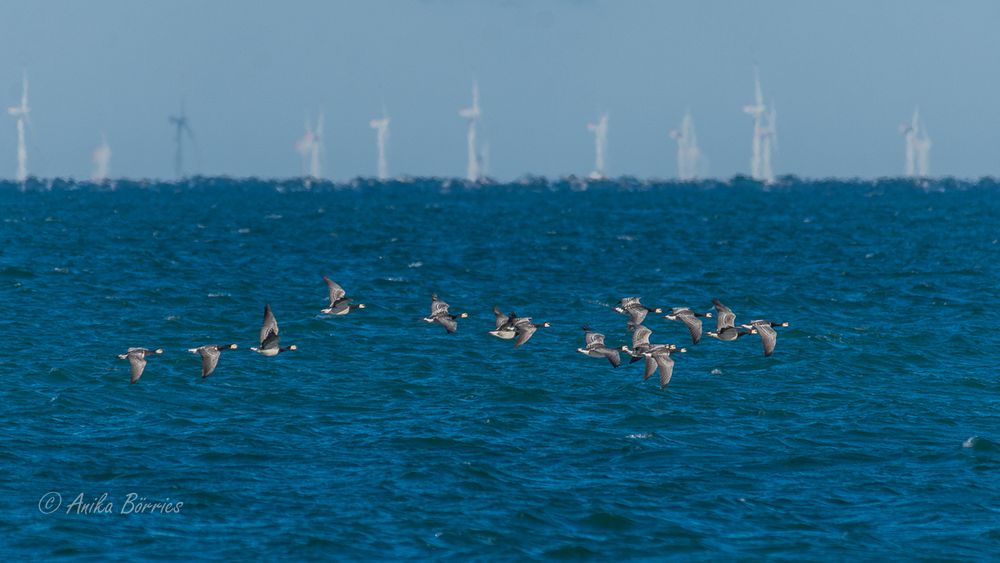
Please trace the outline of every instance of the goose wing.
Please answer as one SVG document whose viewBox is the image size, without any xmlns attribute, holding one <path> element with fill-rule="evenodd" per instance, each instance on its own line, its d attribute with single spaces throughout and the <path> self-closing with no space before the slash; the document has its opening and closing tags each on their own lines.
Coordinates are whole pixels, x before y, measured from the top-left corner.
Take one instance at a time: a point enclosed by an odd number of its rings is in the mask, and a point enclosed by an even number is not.
<svg viewBox="0 0 1000 563">
<path fill-rule="evenodd" d="M 144 351 L 140 349 L 141 350 L 130 351 L 127 356 L 130 366 L 131 383 L 134 384 L 140 379 L 143 374 L 144 369 L 147 363 L 144 356 Z"/>
<path fill-rule="evenodd" d="M 644 381 L 648 380 L 655 372 L 658 366 L 657 362 L 650 356 L 646 356 L 645 358 L 643 380 Z"/>
<path fill-rule="evenodd" d="M 768 321 L 754 321 L 750 324 L 755 328 L 761 339 L 765 356 L 772 356 L 776 343 L 777 334 Z"/>
<path fill-rule="evenodd" d="M 455 319 L 453 319 L 451 315 L 447 314 L 443 314 L 435 317 L 435 321 L 442 325 L 449 333 L 453 333 L 457 331 L 457 323 Z"/>
<path fill-rule="evenodd" d="M 198 349 L 202 359 L 202 377 L 204 378 L 211 374 L 216 368 L 221 354 L 217 346 L 205 346 Z"/>
<path fill-rule="evenodd" d="M 638 306 L 626 309 L 627 312 L 630 318 L 628 325 L 629 329 L 634 329 L 642 324 L 647 315 L 648 311 L 645 307 Z"/>
<path fill-rule="evenodd" d="M 620 299 L 619 306 L 626 309 L 640 305 L 640 297 L 628 297 Z"/>
<path fill-rule="evenodd" d="M 659 368 L 660 380 L 661 389 L 667 386 L 671 380 L 674 362 L 669 353 L 661 353 L 653 356 L 653 359 Z"/>
<path fill-rule="evenodd" d="M 699 342 L 702 335 L 702 321 L 698 318 L 689 309 L 688 311 L 677 314 L 678 318 L 687 326 L 691 335 L 693 344 L 697 344 Z"/>
<path fill-rule="evenodd" d="M 326 276 L 322 277 L 328 286 L 330 305 L 331 307 L 339 300 L 346 296 L 345 290 L 337 283 Z"/>
<path fill-rule="evenodd" d="M 260 332 L 260 349 L 266 349 L 279 346 L 279 329 L 275 318 L 268 303 L 265 307 L 262 325 Z"/>
<path fill-rule="evenodd" d="M 436 317 L 441 316 L 448 315 L 449 311 L 449 305 L 442 300 L 438 299 L 436 295 L 432 295 L 431 313 L 431 317 Z"/>
<path fill-rule="evenodd" d="M 644 346 L 649 346 L 649 339 L 652 332 L 650 329 L 644 326 L 639 326 L 635 328 L 632 341 L 634 350 Z"/>
<path fill-rule="evenodd" d="M 717 332 L 721 332 L 725 328 L 734 326 L 736 316 L 731 309 L 723 304 L 717 299 L 713 299 L 712 301 L 717 311 Z"/>
<path fill-rule="evenodd" d="M 615 349 L 606 347 L 607 346 L 602 346 L 594 350 L 601 355 L 607 358 L 613 367 L 617 368 L 621 364 L 621 360 L 619 351 Z"/>
<path fill-rule="evenodd" d="M 502 328 L 507 321 L 507 316 L 496 306 L 493 307 L 493 312 L 495 316 L 495 321 L 496 331 Z"/>
<path fill-rule="evenodd" d="M 528 341 L 537 330 L 533 323 L 531 323 L 530 318 L 520 319 L 517 324 L 516 322 L 515 329 L 518 337 L 514 346 L 515 348 L 519 347 Z"/>
<path fill-rule="evenodd" d="M 587 330 L 585 334 L 585 339 L 586 347 L 589 348 L 598 345 L 604 345 L 605 340 L 605 336 L 603 334 Z"/>
</svg>

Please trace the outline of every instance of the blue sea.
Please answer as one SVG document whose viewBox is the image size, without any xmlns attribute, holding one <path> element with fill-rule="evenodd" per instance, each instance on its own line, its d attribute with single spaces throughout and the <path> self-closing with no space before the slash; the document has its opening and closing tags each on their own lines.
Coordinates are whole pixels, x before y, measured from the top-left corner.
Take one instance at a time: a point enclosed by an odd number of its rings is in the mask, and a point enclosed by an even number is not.
<svg viewBox="0 0 1000 563">
<path fill-rule="evenodd" d="M 767 189 L 746 179 L 698 183 L 526 179 L 515 183 L 479 186 L 433 179 L 338 184 L 199 178 L 177 183 L 118 181 L 113 187 L 60 181 L 0 184 L 0 282 L 6 319 L 0 393 L 0 551 L 6 559 L 167 560 L 238 559 L 439 560 L 991 559 L 1000 555 L 1000 366 L 996 312 L 1000 307 L 1000 183 L 981 181 L 803 181 L 788 177 Z M 684 344 L 668 388 L 642 379 L 642 362 L 619 367 L 579 354 L 584 323 L 605 334 L 612 347 L 630 343 L 625 320 L 611 306 L 625 296 L 640 296 L 648 306 L 708 309 L 717 297 L 746 322 L 759 317 L 783 322 L 774 356 L 764 357 L 756 335 L 728 343 L 708 338 L 693 347 L 684 325 L 650 314 L 652 342 Z M 520 348 L 491 336 L 494 306 L 552 324 Z M 265 304 L 271 304 L 289 352 L 270 359 L 253 353 Z M 423 321 L 433 292 L 468 317 L 453 335 Z M 325 317 L 325 274 L 368 308 L 340 317 Z M 134 386 L 119 354 L 137 346 L 163 349 Z M 188 347 L 236 342 L 207 380 Z"/>
</svg>

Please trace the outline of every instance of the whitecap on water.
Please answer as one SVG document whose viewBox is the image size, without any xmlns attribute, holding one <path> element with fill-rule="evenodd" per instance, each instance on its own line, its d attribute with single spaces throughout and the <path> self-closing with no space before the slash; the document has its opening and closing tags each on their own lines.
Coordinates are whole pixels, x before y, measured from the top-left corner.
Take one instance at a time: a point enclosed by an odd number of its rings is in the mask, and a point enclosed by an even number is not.
<svg viewBox="0 0 1000 563">
<path fill-rule="evenodd" d="M 410 268 L 418 268 L 422 266 L 423 265 L 422 262 L 418 261 L 408 264 L 409 269 Z"/>
<path fill-rule="evenodd" d="M 207 294 L 207 297 L 212 298 L 226 297 L 230 297 L 231 295 L 227 293 L 223 292 L 220 292 L 216 293 L 211 293 Z"/>
<path fill-rule="evenodd" d="M 717 368 L 713 369 L 712 369 L 710 373 L 712 375 L 720 375 L 722 374 L 722 370 Z"/>
<path fill-rule="evenodd" d="M 625 436 L 629 439 L 645 439 L 654 437 L 656 435 L 653 433 L 635 433 Z"/>
<path fill-rule="evenodd" d="M 632 241 L 636 240 L 636 237 L 629 235 L 618 235 L 620 236 L 616 236 L 617 240 L 628 241 Z"/>
<path fill-rule="evenodd" d="M 963 448 L 973 448 L 979 442 L 980 438 L 977 436 L 973 436 L 966 439 L 962 444 Z"/>
<path fill-rule="evenodd" d="M 265 215 L 265 219 L 274 220 L 282 219 L 283 216 L 279 214 L 270 214 L 266 216 Z"/>
<path fill-rule="evenodd" d="M 248 228 L 241 228 L 237 230 L 237 233 L 242 234 L 246 234 L 250 233 L 250 229 Z"/>
</svg>

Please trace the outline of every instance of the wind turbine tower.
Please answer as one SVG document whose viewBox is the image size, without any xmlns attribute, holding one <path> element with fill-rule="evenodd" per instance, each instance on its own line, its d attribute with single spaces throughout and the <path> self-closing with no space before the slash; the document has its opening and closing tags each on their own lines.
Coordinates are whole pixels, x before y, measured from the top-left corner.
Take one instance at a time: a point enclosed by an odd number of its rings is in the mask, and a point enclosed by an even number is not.
<svg viewBox="0 0 1000 563">
<path fill-rule="evenodd" d="M 605 156 L 607 144 L 608 118 L 608 113 L 603 113 L 597 123 L 587 123 L 587 129 L 594 133 L 595 141 L 595 165 L 594 169 L 590 174 L 590 179 L 601 179 L 605 178 Z"/>
<path fill-rule="evenodd" d="M 384 181 L 388 179 L 388 174 L 386 152 L 386 144 L 389 133 L 390 120 L 383 107 L 382 117 L 370 120 L 370 127 L 376 131 L 377 153 L 377 180 Z"/>
<path fill-rule="evenodd" d="M 91 177 L 92 181 L 99 183 L 106 181 L 109 176 L 109 169 L 112 152 L 110 147 L 107 142 L 105 135 L 102 134 L 102 143 L 93 151 L 92 158 L 94 165 L 94 170 Z"/>
<path fill-rule="evenodd" d="M 459 110 L 459 115 L 468 120 L 467 141 L 467 172 L 466 177 L 469 182 L 477 182 L 480 176 L 476 146 L 476 127 L 481 115 L 481 111 L 479 101 L 479 92 L 477 80 L 473 82 L 473 101 L 471 107 Z"/>
<path fill-rule="evenodd" d="M 175 176 L 178 180 L 183 177 L 183 140 L 186 135 L 193 143 L 194 139 L 193 131 L 191 129 L 187 118 L 183 101 L 182 100 L 180 114 L 175 116 L 169 116 L 168 122 L 175 127 L 175 156 L 174 160 Z"/>
<path fill-rule="evenodd" d="M 16 119 L 17 134 L 18 138 L 17 151 L 17 159 L 18 163 L 17 170 L 16 179 L 23 186 L 27 179 L 27 153 L 25 137 L 25 128 L 30 109 L 28 105 L 28 80 L 25 72 L 22 77 L 22 93 L 20 105 L 8 108 L 8 113 Z"/>
<path fill-rule="evenodd" d="M 698 146 L 694 124 L 690 111 L 687 111 L 683 117 L 680 130 L 671 130 L 670 135 L 677 143 L 677 155 L 678 177 L 682 182 L 697 179 L 699 166 L 701 161 L 701 154 Z"/>
<path fill-rule="evenodd" d="M 772 184 L 775 180 L 772 168 L 772 151 L 777 147 L 776 115 L 776 111 L 772 103 L 770 110 L 766 113 L 767 120 L 761 133 L 761 179 L 767 184 Z"/>
<path fill-rule="evenodd" d="M 922 178 L 927 178 L 930 174 L 930 151 L 932 143 L 925 124 L 921 122 L 920 135 L 916 141 L 917 173 Z"/>
</svg>

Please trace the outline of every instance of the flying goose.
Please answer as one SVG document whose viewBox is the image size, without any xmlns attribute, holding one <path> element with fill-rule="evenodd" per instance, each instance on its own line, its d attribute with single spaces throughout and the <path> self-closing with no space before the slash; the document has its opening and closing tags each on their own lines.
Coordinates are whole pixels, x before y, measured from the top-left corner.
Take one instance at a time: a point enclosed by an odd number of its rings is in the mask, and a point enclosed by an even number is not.
<svg viewBox="0 0 1000 563">
<path fill-rule="evenodd" d="M 237 349 L 237 344 L 230 344 L 226 345 L 207 345 L 195 348 L 188 349 L 189 352 L 200 355 L 202 359 L 202 378 L 206 378 L 216 369 L 222 350 L 228 350 Z"/>
<path fill-rule="evenodd" d="M 712 312 L 700 313 L 684 307 L 674 307 L 671 312 L 663 317 L 669 320 L 683 322 L 687 327 L 691 335 L 693 344 L 699 343 L 702 335 L 702 322 L 699 317 L 712 318 Z"/>
<path fill-rule="evenodd" d="M 640 304 L 640 297 L 627 297 L 621 299 L 619 303 L 614 307 L 615 311 L 622 314 L 627 314 L 630 318 L 627 327 L 631 330 L 640 325 L 641 325 L 648 312 L 663 313 L 661 308 L 652 309 Z"/>
<path fill-rule="evenodd" d="M 627 351 L 627 347 L 623 346 L 619 348 L 610 348 L 605 345 L 605 336 L 585 326 L 583 329 L 585 332 L 585 347 L 576 349 L 578 352 L 592 357 L 598 358 L 603 357 L 608 359 L 612 366 L 616 368 L 620 365 L 621 361 L 619 351 Z"/>
<path fill-rule="evenodd" d="M 328 287 L 330 305 L 320 311 L 323 313 L 333 315 L 344 315 L 353 310 L 366 308 L 366 304 L 352 304 L 353 299 L 346 296 L 345 290 L 337 283 L 333 281 L 328 276 L 322 276 Z"/>
<path fill-rule="evenodd" d="M 135 384 L 141 377 L 147 362 L 145 358 L 150 355 L 163 353 L 162 349 L 151 350 L 143 348 L 132 347 L 128 349 L 126 353 L 118 355 L 118 358 L 123 360 L 127 359 L 130 364 L 131 384 Z"/>
<path fill-rule="evenodd" d="M 670 382 L 674 365 L 674 361 L 671 357 L 671 353 L 678 352 L 682 353 L 688 351 L 684 348 L 678 348 L 672 344 L 662 344 L 658 345 L 651 345 L 644 355 L 646 359 L 644 373 L 643 381 L 648 380 L 659 368 L 660 384 L 661 389 L 665 388 Z"/>
<path fill-rule="evenodd" d="M 750 332 L 734 326 L 736 316 L 731 309 L 723 304 L 717 299 L 712 300 L 717 312 L 716 324 L 717 322 L 717 331 L 707 331 L 705 335 L 724 341 L 731 341 L 736 340 L 740 337 L 751 333 Z"/>
<path fill-rule="evenodd" d="M 436 294 L 432 294 L 431 314 L 423 320 L 429 323 L 434 323 L 436 322 L 444 327 L 448 333 L 454 333 L 457 329 L 457 318 L 467 318 L 469 314 L 464 312 L 457 316 L 449 313 L 449 305 L 445 302 L 439 299 Z"/>
<path fill-rule="evenodd" d="M 293 345 L 286 347 L 279 347 L 280 340 L 279 335 L 279 329 L 269 304 L 265 304 L 264 315 L 259 337 L 260 341 L 259 347 L 251 347 L 250 350 L 265 356 L 275 356 L 283 352 L 297 350 L 297 345 Z"/>
<path fill-rule="evenodd" d="M 742 325 L 743 328 L 749 329 L 751 334 L 759 334 L 762 342 L 765 357 L 772 356 L 776 343 L 777 334 L 773 327 L 788 327 L 790 323 L 786 322 L 779 323 L 766 320 L 754 320 L 746 325 Z"/>
<path fill-rule="evenodd" d="M 534 324 L 530 317 L 520 317 L 515 320 L 514 325 L 514 329 L 518 337 L 514 347 L 517 348 L 527 342 L 537 330 L 539 328 L 548 328 L 552 325 L 548 322 L 544 322 L 540 324 Z"/>
</svg>

